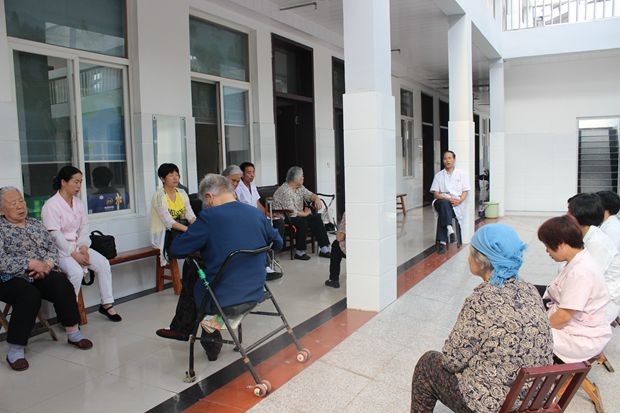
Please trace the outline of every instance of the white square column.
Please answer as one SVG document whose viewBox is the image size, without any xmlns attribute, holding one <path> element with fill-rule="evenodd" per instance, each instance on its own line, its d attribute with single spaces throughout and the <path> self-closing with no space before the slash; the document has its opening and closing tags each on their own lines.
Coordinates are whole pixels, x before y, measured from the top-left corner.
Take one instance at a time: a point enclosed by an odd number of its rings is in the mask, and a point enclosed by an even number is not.
<svg viewBox="0 0 620 413">
<path fill-rule="evenodd" d="M 504 63 L 502 59 L 498 59 L 489 63 L 490 94 L 490 123 L 491 127 L 490 136 L 490 166 L 489 170 L 490 178 L 490 201 L 499 203 L 499 215 L 504 217 L 505 205 L 505 126 L 504 67 Z"/>
<path fill-rule="evenodd" d="M 449 16 L 448 44 L 449 50 L 449 102 L 450 120 L 448 125 L 449 135 L 449 149 L 456 153 L 456 168 L 465 171 L 469 177 L 471 190 L 466 197 L 464 219 L 461 223 L 462 237 L 464 243 L 468 242 L 473 234 L 476 215 L 475 189 L 477 181 L 475 167 L 475 139 L 473 118 L 472 73 L 472 25 L 471 20 L 467 15 Z"/>
<path fill-rule="evenodd" d="M 347 237 L 347 304 L 349 308 L 378 311 L 384 308 L 396 299 L 396 256 L 395 159 L 395 103 L 391 91 L 390 18 L 389 0 L 343 0 L 346 93 L 343 98 L 344 112 L 344 146 L 345 150 Z"/>
</svg>

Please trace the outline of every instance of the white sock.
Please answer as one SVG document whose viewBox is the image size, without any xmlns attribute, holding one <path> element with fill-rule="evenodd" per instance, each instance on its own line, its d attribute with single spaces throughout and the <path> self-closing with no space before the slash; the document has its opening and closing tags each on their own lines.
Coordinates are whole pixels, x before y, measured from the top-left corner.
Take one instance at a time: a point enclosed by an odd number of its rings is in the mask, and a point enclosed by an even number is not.
<svg viewBox="0 0 620 413">
<path fill-rule="evenodd" d="M 305 253 L 305 250 L 295 250 L 295 254 L 299 256 L 301 256 L 305 255 L 306 251 Z"/>
<path fill-rule="evenodd" d="M 328 246 L 324 246 L 320 247 L 320 253 L 325 253 L 329 252 L 329 247 Z"/>
<path fill-rule="evenodd" d="M 268 273 L 272 273 L 276 271 L 274 270 L 269 266 L 266 266 L 266 272 Z"/>
<path fill-rule="evenodd" d="M 452 226 L 453 225 L 447 225 L 446 227 L 448 235 L 448 236 L 452 234 L 454 234 L 454 230 Z"/>
</svg>

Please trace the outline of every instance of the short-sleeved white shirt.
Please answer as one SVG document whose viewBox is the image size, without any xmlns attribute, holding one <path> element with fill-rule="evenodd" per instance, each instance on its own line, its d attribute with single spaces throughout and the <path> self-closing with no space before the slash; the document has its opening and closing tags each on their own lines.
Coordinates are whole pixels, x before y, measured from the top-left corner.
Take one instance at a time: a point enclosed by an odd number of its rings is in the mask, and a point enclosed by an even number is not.
<svg viewBox="0 0 620 413">
<path fill-rule="evenodd" d="M 620 220 L 614 215 L 612 215 L 601 224 L 600 229 L 614 241 L 616 247 L 620 252 Z"/>
<path fill-rule="evenodd" d="M 62 233 L 66 241 L 72 246 L 76 246 L 81 232 L 87 225 L 86 211 L 84 205 L 80 199 L 74 196 L 72 200 L 72 207 L 65 201 L 58 192 L 46 201 L 41 212 L 41 221 L 48 231 L 56 230 Z"/>
<path fill-rule="evenodd" d="M 257 203 L 260 198 L 260 193 L 259 195 L 256 185 L 252 181 L 249 189 L 242 180 L 237 187 L 235 192 L 236 192 L 238 200 L 243 203 L 247 204 L 254 207 L 257 207 Z"/>
<path fill-rule="evenodd" d="M 574 310 L 574 314 L 570 321 L 561 329 L 552 328 L 552 332 L 554 344 L 554 352 L 559 358 L 568 363 L 586 360 L 600 353 L 611 338 L 612 334 L 609 323 L 606 318 L 606 307 L 609 301 L 606 285 L 600 270 L 588 251 L 584 250 L 577 254 L 560 272 L 548 287 L 544 297 L 552 298 L 548 311 L 549 316 L 560 308 Z"/>
<path fill-rule="evenodd" d="M 590 226 L 588 231 L 583 238 L 584 245 L 603 274 L 611 302 L 607 309 L 608 313 L 608 320 L 613 321 L 618 315 L 620 308 L 620 254 L 612 239 L 599 228 L 595 226 Z"/>
<path fill-rule="evenodd" d="M 470 191 L 471 189 L 469 179 L 467 175 L 464 171 L 455 168 L 450 175 L 444 168 L 434 176 L 434 178 L 429 192 L 438 192 L 450 195 L 451 198 L 460 198 L 463 192 Z M 464 206 L 465 205 L 461 204 L 453 208 L 459 221 L 463 222 Z"/>
</svg>

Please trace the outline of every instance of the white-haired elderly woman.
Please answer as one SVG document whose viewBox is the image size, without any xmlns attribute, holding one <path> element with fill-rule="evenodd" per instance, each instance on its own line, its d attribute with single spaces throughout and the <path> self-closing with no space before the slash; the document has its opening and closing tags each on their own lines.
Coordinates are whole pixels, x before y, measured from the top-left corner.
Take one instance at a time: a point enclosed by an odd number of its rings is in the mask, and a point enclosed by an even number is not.
<svg viewBox="0 0 620 413">
<path fill-rule="evenodd" d="M 73 286 L 65 274 L 58 270 L 58 250 L 55 242 L 45 227 L 38 220 L 28 217 L 26 204 L 20 191 L 13 187 L 0 188 L 0 300 L 13 306 L 12 313 L 7 334 L 8 352 L 6 359 L 12 370 L 21 371 L 28 369 L 29 364 L 25 357 L 25 349 L 43 298 L 53 303 L 59 322 L 65 327 L 68 337 L 68 343 L 84 351 L 92 347 L 92 342 L 82 336 L 78 327 L 79 314 Z"/>
<path fill-rule="evenodd" d="M 316 238 L 320 249 L 319 256 L 327 258 L 330 258 L 329 240 L 320 214 L 313 213 L 310 208 L 305 207 L 304 202 L 313 202 L 317 212 L 321 209 L 322 203 L 318 195 L 313 193 L 303 186 L 304 178 L 302 167 L 294 166 L 287 171 L 286 182 L 279 187 L 275 192 L 273 196 L 273 205 L 274 209 L 278 209 L 289 210 L 291 223 L 296 227 L 295 240 L 295 259 L 308 260 L 311 258 L 306 254 L 306 242 L 308 229 L 310 229 Z"/>
<path fill-rule="evenodd" d="M 498 412 L 517 374 L 519 368 L 553 364 L 553 340 L 541 298 L 535 286 L 519 279 L 518 271 L 522 263 L 522 255 L 525 245 L 512 228 L 502 224 L 490 224 L 479 229 L 472 238 L 469 266 L 471 272 L 483 280 L 466 300 L 454 326 L 444 345 L 442 352 L 429 351 L 419 359 L 413 374 L 411 412 L 432 412 L 438 399 L 454 412 Z"/>
<path fill-rule="evenodd" d="M 243 176 L 243 172 L 237 164 L 231 164 L 226 167 L 222 172 L 222 176 L 226 177 L 231 184 L 234 192 L 235 192 Z"/>
</svg>

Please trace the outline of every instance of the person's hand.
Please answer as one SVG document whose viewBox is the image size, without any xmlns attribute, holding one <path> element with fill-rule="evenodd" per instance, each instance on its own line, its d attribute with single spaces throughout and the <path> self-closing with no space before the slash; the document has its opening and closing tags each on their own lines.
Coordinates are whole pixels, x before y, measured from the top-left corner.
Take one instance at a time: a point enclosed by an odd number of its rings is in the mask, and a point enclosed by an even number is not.
<svg viewBox="0 0 620 413">
<path fill-rule="evenodd" d="M 85 245 L 81 245 L 83 246 L 80 246 L 79 250 L 82 255 L 87 261 L 89 263 L 90 263 L 89 248 L 89 247 Z"/>
<path fill-rule="evenodd" d="M 345 238 L 345 233 L 339 231 L 337 232 L 336 233 L 336 240 L 339 241 L 343 241 Z"/>
<path fill-rule="evenodd" d="M 450 201 L 451 205 L 454 206 L 458 206 L 461 202 L 461 200 L 457 198 L 451 198 Z"/>
<path fill-rule="evenodd" d="M 88 266 L 89 264 L 89 260 L 87 256 L 86 257 L 78 250 L 76 250 L 71 253 L 71 257 L 75 259 L 77 263 L 81 265 L 82 266 Z"/>
<path fill-rule="evenodd" d="M 43 278 L 47 275 L 51 269 L 51 265 L 47 262 L 39 260 L 33 259 L 29 261 L 27 271 L 29 276 L 35 280 Z"/>
<path fill-rule="evenodd" d="M 322 202 L 318 195 L 317 195 L 314 201 L 314 205 L 317 212 L 321 210 L 322 206 Z"/>
<path fill-rule="evenodd" d="M 298 212 L 297 215 L 299 217 L 306 217 L 310 215 L 311 214 L 311 210 L 309 208 L 305 207 L 303 210 Z"/>
</svg>

